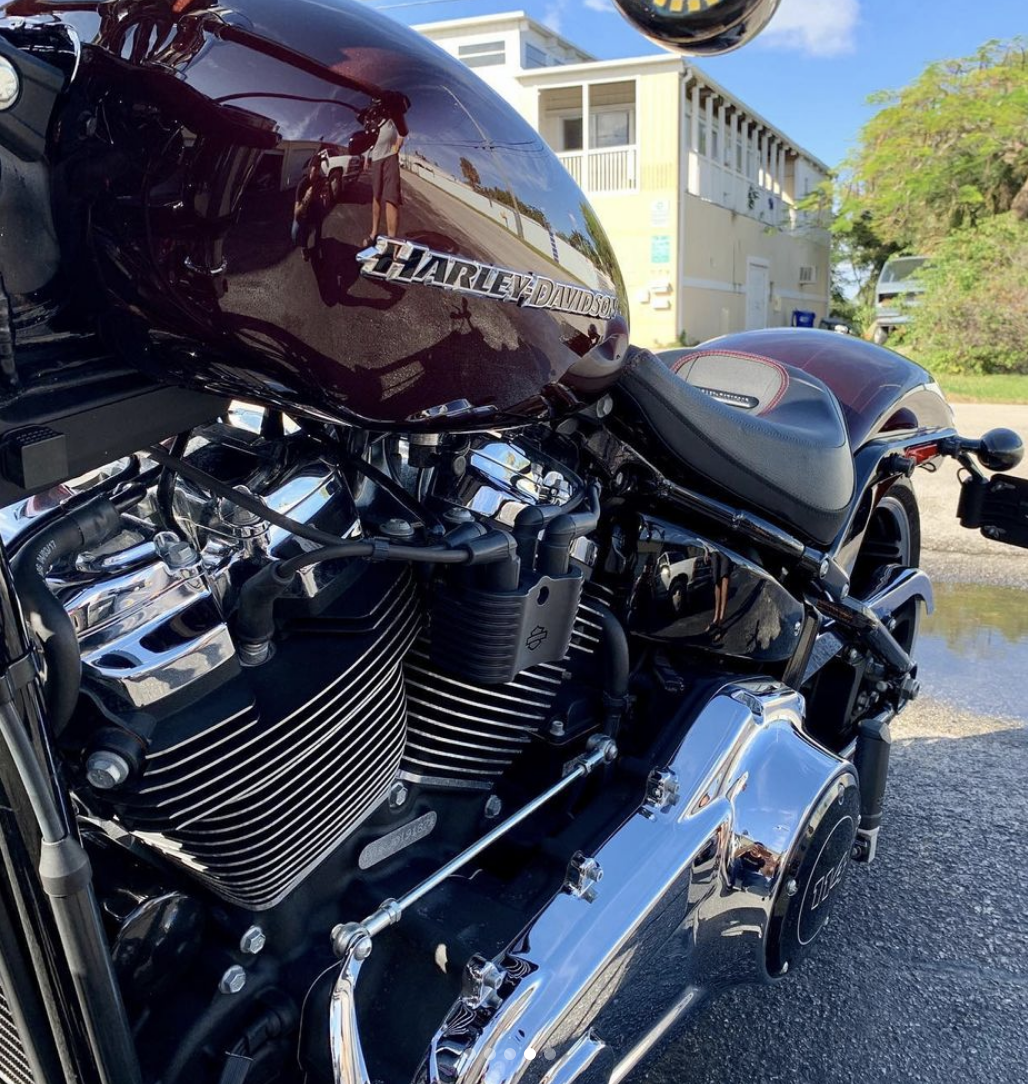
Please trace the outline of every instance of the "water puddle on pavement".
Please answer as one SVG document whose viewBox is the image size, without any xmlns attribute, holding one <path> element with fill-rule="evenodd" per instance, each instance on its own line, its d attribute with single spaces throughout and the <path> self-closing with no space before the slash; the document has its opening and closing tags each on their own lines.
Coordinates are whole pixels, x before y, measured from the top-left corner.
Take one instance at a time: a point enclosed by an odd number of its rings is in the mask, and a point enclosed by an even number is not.
<svg viewBox="0 0 1028 1084">
<path fill-rule="evenodd" d="M 919 664 L 919 676 L 926 695 L 980 715 L 1012 717 L 1028 722 L 1028 591 L 990 586 L 943 583 L 935 585 L 935 613 L 923 619 L 921 638 L 915 653 Z"/>
</svg>

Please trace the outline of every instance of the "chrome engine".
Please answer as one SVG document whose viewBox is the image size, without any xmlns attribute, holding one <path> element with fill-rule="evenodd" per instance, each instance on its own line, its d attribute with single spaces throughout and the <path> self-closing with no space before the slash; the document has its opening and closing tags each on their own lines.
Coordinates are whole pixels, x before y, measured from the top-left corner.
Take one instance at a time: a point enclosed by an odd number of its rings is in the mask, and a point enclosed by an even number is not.
<svg viewBox="0 0 1028 1084">
<path fill-rule="evenodd" d="M 178 478 L 163 510 L 156 491 L 142 500 L 120 535 L 51 577 L 50 586 L 73 620 L 82 657 L 84 705 L 74 731 L 81 741 L 82 797 L 112 834 L 126 833 L 180 865 L 222 899 L 257 912 L 275 905 L 385 799 L 396 780 L 489 792 L 535 733 L 550 725 L 566 667 L 552 662 L 527 669 L 507 686 L 475 686 L 449 675 L 429 658 L 422 601 L 410 569 L 316 567 L 304 574 L 299 591 L 285 602 L 293 628 L 266 667 L 252 667 L 230 631 L 228 613 L 239 581 L 261 562 L 297 551 L 311 544 L 195 484 Z M 200 463 L 230 461 L 230 474 L 244 464 L 240 489 L 300 523 L 327 526 L 344 539 L 374 532 L 336 466 L 317 456 L 298 460 L 260 437 L 262 413 L 238 406 L 225 423 L 193 435 L 189 454 Z M 469 452 L 451 504 L 508 525 L 527 504 L 558 503 L 569 498 L 572 482 L 552 468 L 546 473 L 516 446 L 485 439 Z M 9 540 L 32 522 L 33 500 L 3 513 Z M 572 646 L 578 654 L 596 644 L 583 611 Z M 409 450 L 402 445 L 393 451 L 396 474 L 412 473 Z"/>
<path fill-rule="evenodd" d="M 353 471 L 310 433 L 267 426 L 266 416 L 238 408 L 223 421 L 177 441 L 176 454 L 220 483 L 219 493 L 182 474 L 170 479 L 147 455 L 1 513 L 0 528 L 13 545 L 51 505 L 121 474 L 138 492 L 115 537 L 55 567 L 47 584 L 72 621 L 82 660 L 81 697 L 57 745 L 95 865 L 119 979 L 154 1072 L 171 1081 L 227 1070 L 217 1059 L 257 1027 L 292 1036 L 268 1061 L 298 1056 L 307 1076 L 351 1084 L 416 1077 L 430 1084 L 620 1081 L 679 1017 L 721 985 L 776 979 L 801 959 L 819 934 L 857 831 L 858 787 L 852 767 L 806 735 L 803 697 L 777 683 L 645 654 L 647 676 L 629 696 L 606 689 L 614 588 L 603 574 L 603 540 L 593 531 L 530 580 L 527 597 L 535 614 L 553 594 L 570 600 L 562 649 L 521 666 L 510 680 L 485 680 L 461 651 L 460 628 L 469 629 L 469 654 L 492 633 L 450 619 L 478 590 L 409 565 L 335 559 L 307 568 L 276 605 L 277 632 L 268 652 L 255 657 L 232 623 L 242 586 L 270 561 L 303 554 L 316 544 L 260 517 L 251 501 L 340 539 L 432 537 L 406 520 L 405 501 L 435 509 L 438 535 L 482 523 L 508 528 L 529 556 L 537 540 L 518 526 L 572 510 L 587 490 L 557 438 L 543 447 L 484 435 L 441 444 L 387 436 L 359 450 L 367 469 Z M 175 1027 L 151 1027 L 149 1004 L 162 991 L 178 990 Z M 550 625 L 527 623 L 529 645 L 542 645 Z M 206 1024 L 210 996 L 220 1008 Z"/>
</svg>

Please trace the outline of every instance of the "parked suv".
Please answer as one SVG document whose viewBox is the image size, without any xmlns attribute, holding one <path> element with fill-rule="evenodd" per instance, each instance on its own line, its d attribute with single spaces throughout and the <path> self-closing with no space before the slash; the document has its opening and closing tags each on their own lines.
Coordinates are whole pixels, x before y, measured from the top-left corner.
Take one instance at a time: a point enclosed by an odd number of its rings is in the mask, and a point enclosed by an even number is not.
<svg viewBox="0 0 1028 1084">
<path fill-rule="evenodd" d="M 903 256 L 890 258 L 883 267 L 876 286 L 875 319 L 872 329 L 873 341 L 882 345 L 896 329 L 908 323 L 910 318 L 909 309 L 918 303 L 920 294 L 924 293 L 924 285 L 919 281 L 918 272 L 928 263 L 928 258 L 923 256 Z"/>
</svg>

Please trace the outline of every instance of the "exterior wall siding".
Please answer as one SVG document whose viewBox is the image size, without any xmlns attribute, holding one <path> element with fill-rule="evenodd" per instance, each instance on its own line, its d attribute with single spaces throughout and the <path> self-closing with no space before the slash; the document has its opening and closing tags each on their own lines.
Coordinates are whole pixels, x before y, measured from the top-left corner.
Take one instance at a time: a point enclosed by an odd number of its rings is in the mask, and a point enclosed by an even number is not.
<svg viewBox="0 0 1028 1084">
<path fill-rule="evenodd" d="M 631 194 L 592 193 L 589 197 L 614 246 L 628 288 L 633 342 L 645 346 L 664 346 L 676 343 L 679 329 L 678 262 L 679 205 L 677 194 L 680 165 L 678 96 L 681 76 L 676 71 L 642 76 L 637 79 L 636 130 L 641 165 L 639 190 Z"/>
<path fill-rule="evenodd" d="M 794 310 L 813 311 L 818 320 L 828 314 L 830 275 L 830 249 L 825 231 L 815 230 L 804 233 L 773 230 L 753 218 L 738 214 L 685 193 L 682 198 L 683 218 L 681 286 L 684 302 L 681 315 L 685 332 L 691 341 L 701 341 L 746 327 L 747 259 L 766 260 L 770 268 L 769 326 L 790 326 Z M 811 285 L 800 286 L 800 266 L 815 266 L 816 281 Z"/>
</svg>

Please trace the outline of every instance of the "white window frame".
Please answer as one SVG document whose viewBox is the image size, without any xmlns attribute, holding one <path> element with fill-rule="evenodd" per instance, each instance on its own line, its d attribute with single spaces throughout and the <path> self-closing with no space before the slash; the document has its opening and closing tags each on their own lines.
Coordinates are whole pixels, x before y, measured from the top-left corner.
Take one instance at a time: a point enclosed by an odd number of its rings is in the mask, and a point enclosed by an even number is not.
<svg viewBox="0 0 1028 1084">
<path fill-rule="evenodd" d="M 493 66 L 504 66 L 507 62 L 507 43 L 505 39 L 459 44 L 457 48 L 457 58 L 463 63 L 470 68 Z"/>
<path fill-rule="evenodd" d="M 554 58 L 539 46 L 527 41 L 526 40 L 524 50 L 524 66 L 526 70 L 537 70 L 548 67 L 554 66 Z M 531 50 L 538 54 L 542 59 L 542 63 L 534 64 L 530 62 L 529 52 Z"/>
<path fill-rule="evenodd" d="M 636 103 L 632 103 L 590 106 L 589 117 L 589 150 L 613 150 L 636 146 L 638 121 Z M 628 141 L 624 143 L 614 144 L 601 147 L 594 138 L 595 132 L 592 118 L 602 115 L 616 114 L 618 113 L 627 113 L 629 121 L 628 128 Z"/>
</svg>

